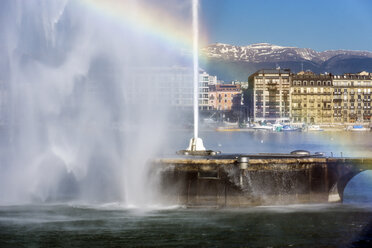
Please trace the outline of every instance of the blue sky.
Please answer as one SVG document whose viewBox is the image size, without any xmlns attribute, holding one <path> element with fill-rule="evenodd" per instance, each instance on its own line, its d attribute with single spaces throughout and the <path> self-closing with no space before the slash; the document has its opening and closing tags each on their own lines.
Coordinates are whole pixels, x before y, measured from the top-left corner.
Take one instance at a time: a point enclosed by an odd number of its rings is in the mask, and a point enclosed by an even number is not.
<svg viewBox="0 0 372 248">
<path fill-rule="evenodd" d="M 366 0 L 254 0 L 200 0 L 200 18 L 203 32 L 207 32 L 208 42 L 213 43 L 217 42 L 241 45 L 264 42 L 286 46 L 293 46 L 314 49 L 318 51 L 338 49 L 363 50 L 372 51 L 372 0 Z"/>
</svg>

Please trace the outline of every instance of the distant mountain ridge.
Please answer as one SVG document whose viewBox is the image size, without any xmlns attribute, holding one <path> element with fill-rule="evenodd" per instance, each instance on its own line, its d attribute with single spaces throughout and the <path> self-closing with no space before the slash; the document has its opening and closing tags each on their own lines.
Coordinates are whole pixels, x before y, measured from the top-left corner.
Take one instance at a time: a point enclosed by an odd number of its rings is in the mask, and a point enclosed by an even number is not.
<svg viewBox="0 0 372 248">
<path fill-rule="evenodd" d="M 308 60 L 317 63 L 321 63 L 337 55 L 345 55 L 369 57 L 372 58 L 372 52 L 366 51 L 335 50 L 329 50 L 321 52 L 318 52 L 312 49 L 308 48 L 287 47 L 275 45 L 267 43 L 259 43 L 246 46 L 237 46 L 221 43 L 217 43 L 208 46 L 202 50 L 207 57 L 214 58 L 218 58 L 230 60 L 252 62 L 284 61 L 283 60 L 299 61 Z"/>
<path fill-rule="evenodd" d="M 327 72 L 337 74 L 352 73 L 364 70 L 368 71 L 372 71 L 372 52 L 368 51 L 334 50 L 330 50 L 319 52 L 309 48 L 286 47 L 267 43 L 260 43 L 243 46 L 238 46 L 220 43 L 216 43 L 203 48 L 202 51 L 206 60 L 201 63 L 207 71 L 215 74 L 225 81 L 236 80 L 246 80 L 249 75 L 260 69 L 281 67 L 282 68 L 288 68 L 295 72 L 302 70 L 311 70 L 317 73 L 322 73 Z"/>
</svg>

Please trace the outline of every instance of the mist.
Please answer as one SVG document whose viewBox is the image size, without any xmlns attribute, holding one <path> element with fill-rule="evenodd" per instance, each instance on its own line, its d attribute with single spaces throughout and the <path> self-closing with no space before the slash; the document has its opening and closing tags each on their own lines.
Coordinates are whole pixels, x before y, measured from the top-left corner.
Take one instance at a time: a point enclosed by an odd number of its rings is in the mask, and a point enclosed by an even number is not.
<svg viewBox="0 0 372 248">
<path fill-rule="evenodd" d="M 192 88 L 191 61 L 187 48 L 164 40 L 150 33 L 104 14 L 98 9 L 92 9 L 85 3 L 90 1 L 66 0 L 55 1 L 39 0 L 22 1 L 4 0 L 0 12 L 1 23 L 0 70 L 0 204 L 65 201 L 98 202 L 120 202 L 126 205 L 142 206 L 156 203 L 156 195 L 148 173 L 148 161 L 159 153 L 167 141 L 167 131 L 170 125 L 179 125 L 181 121 L 171 117 L 176 114 L 171 96 L 160 82 L 162 76 L 169 83 L 180 74 L 189 85 L 174 86 L 173 92 L 177 87 Z M 190 6 L 186 2 L 168 1 L 166 6 L 187 24 L 190 18 Z M 150 1 L 132 1 L 133 11 L 137 11 L 136 6 Z"/>
</svg>

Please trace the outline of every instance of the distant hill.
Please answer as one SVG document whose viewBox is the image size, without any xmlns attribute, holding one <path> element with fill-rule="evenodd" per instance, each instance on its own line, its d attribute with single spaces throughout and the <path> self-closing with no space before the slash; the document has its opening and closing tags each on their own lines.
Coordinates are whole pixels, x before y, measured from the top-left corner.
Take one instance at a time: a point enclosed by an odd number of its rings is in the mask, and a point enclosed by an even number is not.
<svg viewBox="0 0 372 248">
<path fill-rule="evenodd" d="M 286 47 L 263 43 L 254 44 L 246 46 L 237 46 L 226 44 L 217 43 L 205 47 L 202 51 L 204 59 L 200 63 L 203 69 L 213 75 L 217 75 L 219 79 L 226 81 L 239 80 L 246 81 L 249 75 L 260 69 L 277 68 L 290 68 L 294 73 L 302 70 L 310 70 L 316 73 L 324 73 L 326 72 L 335 74 L 354 73 L 365 70 L 366 71 L 372 72 L 372 52 L 366 51 L 332 50 L 320 52 L 308 48 Z"/>
</svg>

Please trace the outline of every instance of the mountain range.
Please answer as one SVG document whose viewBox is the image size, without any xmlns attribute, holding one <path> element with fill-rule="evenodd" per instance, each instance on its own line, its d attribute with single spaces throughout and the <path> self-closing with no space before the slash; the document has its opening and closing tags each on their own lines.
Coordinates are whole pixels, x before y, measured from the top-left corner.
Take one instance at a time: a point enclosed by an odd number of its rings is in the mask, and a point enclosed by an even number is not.
<svg viewBox="0 0 372 248">
<path fill-rule="evenodd" d="M 364 70 L 372 73 L 372 52 L 366 51 L 336 50 L 331 50 L 319 52 L 309 48 L 286 47 L 265 43 L 252 44 L 247 46 L 237 46 L 228 44 L 216 43 L 208 46 L 202 49 L 203 58 L 200 65 L 210 74 L 217 75 L 219 79 L 226 81 L 238 80 L 247 81 L 249 75 L 260 69 L 268 69 L 275 68 L 290 69 L 294 72 L 305 70 L 310 70 L 316 73 L 330 73 L 334 74 L 353 73 L 359 72 Z"/>
</svg>

